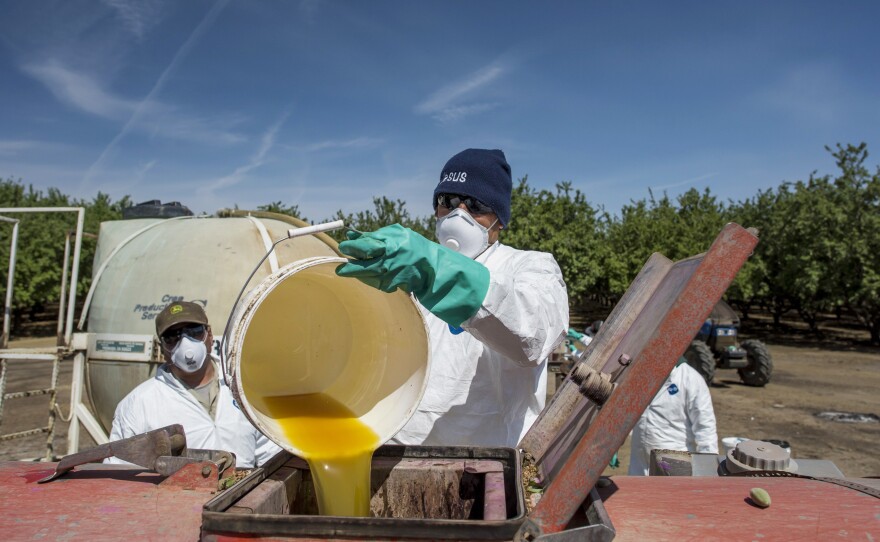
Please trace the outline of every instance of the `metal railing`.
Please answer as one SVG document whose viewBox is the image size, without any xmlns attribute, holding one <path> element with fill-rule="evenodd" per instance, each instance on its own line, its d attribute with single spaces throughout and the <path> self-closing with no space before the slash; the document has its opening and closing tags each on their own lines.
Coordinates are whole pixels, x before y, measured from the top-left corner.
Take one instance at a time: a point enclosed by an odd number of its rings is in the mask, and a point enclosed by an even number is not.
<svg viewBox="0 0 880 542">
<path fill-rule="evenodd" d="M 48 421 L 46 426 L 0 435 L 0 442 L 4 442 L 45 433 L 46 439 L 45 460 L 55 460 L 54 440 L 57 405 L 57 385 L 61 361 L 72 353 L 71 344 L 79 267 L 83 234 L 84 216 L 84 207 L 60 207 L 54 208 L 31 207 L 27 208 L 0 208 L 0 214 L 76 212 L 77 216 L 72 264 L 70 260 L 70 231 L 66 236 L 58 319 L 58 337 L 57 346 L 52 348 L 30 348 L 8 349 L 17 247 L 19 219 L 0 216 L 0 221 L 13 224 L 4 311 L 2 337 L 0 337 L 0 423 L 2 423 L 4 407 L 7 400 L 45 395 L 49 396 Z M 51 379 L 48 387 L 10 393 L 6 393 L 10 362 L 25 362 L 29 364 L 36 361 L 50 361 L 52 365 Z M 68 267 L 71 269 L 68 289 Z M 68 299 L 65 307 L 65 293 Z"/>
</svg>

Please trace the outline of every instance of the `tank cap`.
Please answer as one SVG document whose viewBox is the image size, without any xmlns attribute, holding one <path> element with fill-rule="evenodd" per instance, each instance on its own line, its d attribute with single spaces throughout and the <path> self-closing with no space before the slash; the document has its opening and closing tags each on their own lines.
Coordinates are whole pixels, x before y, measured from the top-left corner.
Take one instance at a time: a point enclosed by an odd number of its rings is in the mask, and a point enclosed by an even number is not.
<svg viewBox="0 0 880 542">
<path fill-rule="evenodd" d="M 797 463 L 791 459 L 789 452 L 775 444 L 758 440 L 747 440 L 737 444 L 735 448 L 727 453 L 725 464 L 726 469 L 732 473 L 751 471 L 778 471 L 797 472 Z"/>
</svg>

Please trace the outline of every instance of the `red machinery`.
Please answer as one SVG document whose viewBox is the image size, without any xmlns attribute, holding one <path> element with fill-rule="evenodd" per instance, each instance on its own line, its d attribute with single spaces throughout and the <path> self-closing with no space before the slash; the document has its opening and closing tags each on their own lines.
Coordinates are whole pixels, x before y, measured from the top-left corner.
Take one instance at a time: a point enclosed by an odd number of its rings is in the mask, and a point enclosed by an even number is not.
<svg viewBox="0 0 880 542">
<path fill-rule="evenodd" d="M 216 490 L 222 465 L 193 467 L 212 458 L 178 460 L 182 466 L 166 479 L 138 470 L 82 465 L 55 482 L 37 485 L 37 480 L 51 473 L 47 464 L 6 463 L 0 466 L 0 528 L 13 537 L 84 538 L 90 539 L 128 537 L 220 540 L 545 540 L 672 540 L 687 539 L 774 540 L 846 538 L 880 539 L 880 501 L 875 481 L 796 477 L 784 472 L 759 480 L 728 476 L 599 477 L 758 241 L 754 233 L 729 223 L 706 254 L 673 263 L 659 254 L 652 256 L 518 448 L 447 448 L 383 446 L 373 457 L 371 518 L 318 517 L 308 467 L 300 460 L 283 452 L 226 491 Z M 182 470 L 209 467 L 211 488 L 185 488 L 173 482 Z M 762 509 L 749 501 L 749 489 L 760 485 L 772 495 L 772 506 Z M 162 465 L 148 441 L 150 466 Z M 65 458 L 57 467 L 63 471 L 80 460 Z M 170 455 L 183 449 L 177 441 Z M 687 453 L 682 463 L 690 473 Z"/>
</svg>

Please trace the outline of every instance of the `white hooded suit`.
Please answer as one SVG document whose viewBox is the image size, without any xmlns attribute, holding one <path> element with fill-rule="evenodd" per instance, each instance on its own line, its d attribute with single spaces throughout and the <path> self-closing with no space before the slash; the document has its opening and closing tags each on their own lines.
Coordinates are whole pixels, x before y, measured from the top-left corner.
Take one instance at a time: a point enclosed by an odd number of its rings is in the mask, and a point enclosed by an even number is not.
<svg viewBox="0 0 880 542">
<path fill-rule="evenodd" d="M 648 475 L 651 449 L 662 449 L 709 453 L 718 453 L 716 422 L 709 388 L 701 375 L 686 363 L 681 363 L 675 367 L 633 429 L 631 439 L 631 455 L 628 475 Z"/>
<path fill-rule="evenodd" d="M 456 330 L 423 308 L 430 335 L 431 363 L 426 392 L 414 415 L 391 442 L 416 445 L 458 445 L 514 447 L 524 435 L 545 405 L 547 358 L 564 339 L 568 328 L 569 312 L 566 288 L 559 266 L 549 253 L 518 250 L 496 242 L 475 259 L 490 270 L 490 284 L 486 297 L 477 313 Z"/>
</svg>

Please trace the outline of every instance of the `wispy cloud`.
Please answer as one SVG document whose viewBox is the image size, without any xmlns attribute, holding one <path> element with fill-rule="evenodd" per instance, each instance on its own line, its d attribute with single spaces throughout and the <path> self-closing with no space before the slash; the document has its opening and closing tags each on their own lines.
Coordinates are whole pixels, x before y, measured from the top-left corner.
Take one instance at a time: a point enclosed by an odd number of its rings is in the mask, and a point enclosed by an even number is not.
<svg viewBox="0 0 880 542">
<path fill-rule="evenodd" d="M 713 172 L 689 179 L 678 182 L 667 184 L 655 186 L 651 187 L 651 190 L 663 190 L 676 187 L 685 186 L 698 183 L 709 179 L 719 174 L 719 172 Z"/>
<path fill-rule="evenodd" d="M 126 122 L 127 130 L 123 129 L 122 134 L 134 130 L 173 139 L 211 144 L 231 144 L 243 141 L 244 137 L 233 131 L 234 126 L 242 121 L 244 117 L 233 115 L 214 115 L 210 118 L 203 118 L 184 113 L 176 107 L 154 100 L 138 102 L 121 97 L 106 90 L 92 76 L 74 71 L 53 59 L 44 63 L 24 66 L 23 70 L 45 85 L 59 101 L 87 113 L 109 120 Z M 139 116 L 136 123 L 130 122 L 135 115 Z"/>
<path fill-rule="evenodd" d="M 133 177 L 137 183 L 142 181 L 148 172 L 156 165 L 157 161 L 155 159 L 140 165 L 136 167 Z"/>
<path fill-rule="evenodd" d="M 857 109 L 862 100 L 854 95 L 839 68 L 833 63 L 825 61 L 817 61 L 796 66 L 780 74 L 779 78 L 766 88 L 756 93 L 755 98 L 758 102 L 791 115 L 800 120 L 809 121 L 830 122 L 838 119 L 851 107 Z"/>
<path fill-rule="evenodd" d="M 345 140 L 328 140 L 311 144 L 297 149 L 306 152 L 315 152 L 342 149 L 359 149 L 374 148 L 379 146 L 385 141 L 378 138 L 361 137 Z"/>
<path fill-rule="evenodd" d="M 138 125 L 141 120 L 154 106 L 154 97 L 160 93 L 170 76 L 214 22 L 229 0 L 218 0 L 212 7 L 177 52 L 172 60 L 162 73 L 147 96 L 138 104 L 128 120 L 121 130 L 102 152 L 86 173 L 83 181 L 87 183 L 101 165 L 105 157 L 109 155 L 120 140 L 126 136 L 128 132 Z"/>
<path fill-rule="evenodd" d="M 5 156 L 12 156 L 33 151 L 56 151 L 68 148 L 68 145 L 59 143 L 49 142 L 34 140 L 0 140 L 0 155 Z"/>
<path fill-rule="evenodd" d="M 150 29 L 162 19 L 160 15 L 162 4 L 161 0 L 101 0 L 104 4 L 113 9 L 121 20 L 125 28 L 140 40 Z"/>
<path fill-rule="evenodd" d="M 267 156 L 275 144 L 277 133 L 289 116 L 289 112 L 285 112 L 264 132 L 261 138 L 260 144 L 257 150 L 247 163 L 237 168 L 229 174 L 211 181 L 206 185 L 199 188 L 198 192 L 203 196 L 212 197 L 217 190 L 238 184 L 247 177 L 250 172 L 260 167 L 266 162 Z"/>
<path fill-rule="evenodd" d="M 448 123 L 457 121 L 467 116 L 476 114 L 488 111 L 497 107 L 500 104 L 494 103 L 484 103 L 480 104 L 476 104 L 448 107 L 432 116 L 441 123 Z"/>
<path fill-rule="evenodd" d="M 104 118 L 117 120 L 130 114 L 135 109 L 135 102 L 118 97 L 106 91 L 92 78 L 84 74 L 75 72 L 62 65 L 56 60 L 52 59 L 42 64 L 33 64 L 22 67 L 24 71 L 45 85 L 54 96 L 60 101 L 84 111 Z"/>
<path fill-rule="evenodd" d="M 486 111 L 498 106 L 497 102 L 489 102 L 478 99 L 479 93 L 503 76 L 506 70 L 494 63 L 480 69 L 462 80 L 449 84 L 434 92 L 414 108 L 416 113 L 429 116 L 441 122 L 450 122 L 458 120 L 466 116 Z"/>
</svg>

